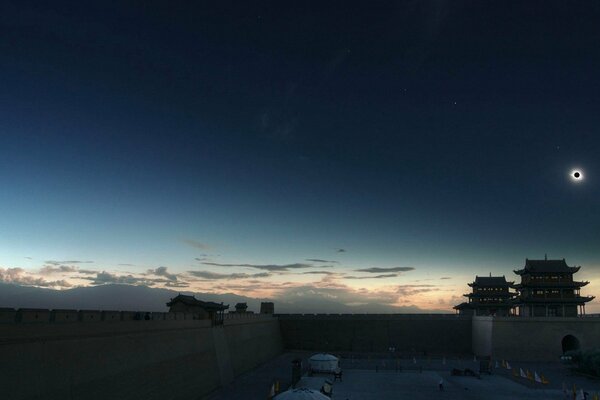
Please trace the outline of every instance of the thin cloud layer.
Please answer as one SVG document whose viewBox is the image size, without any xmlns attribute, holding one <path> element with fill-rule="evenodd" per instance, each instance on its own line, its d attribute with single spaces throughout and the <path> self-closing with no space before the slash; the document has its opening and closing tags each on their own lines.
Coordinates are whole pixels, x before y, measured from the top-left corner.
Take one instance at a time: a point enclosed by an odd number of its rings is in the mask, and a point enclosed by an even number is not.
<svg viewBox="0 0 600 400">
<path fill-rule="evenodd" d="M 411 267 L 396 267 L 384 268 L 376 267 L 372 267 L 370 268 L 358 269 L 354 271 L 360 272 L 375 273 L 379 273 L 379 274 L 383 273 L 400 272 L 406 272 L 415 270 L 415 268 Z"/>
<path fill-rule="evenodd" d="M 63 265 L 81 264 L 85 264 L 94 263 L 94 261 L 84 261 L 76 260 L 60 261 L 52 260 L 48 260 L 44 263 L 47 264 L 56 266 Z"/>
<path fill-rule="evenodd" d="M 440 290 L 437 286 L 429 284 L 422 284 L 412 285 L 409 284 L 405 285 L 400 285 L 396 286 L 396 293 L 402 296 L 413 296 L 417 294 L 435 291 L 439 291 Z"/>
<path fill-rule="evenodd" d="M 186 288 L 190 286 L 190 284 L 186 282 L 185 282 L 176 281 L 178 282 L 170 281 L 165 283 L 165 287 L 174 288 Z"/>
<path fill-rule="evenodd" d="M 182 241 L 188 245 L 195 248 L 205 250 L 210 250 L 212 247 L 209 245 L 205 243 L 200 242 L 195 240 L 187 239 L 183 239 Z"/>
<path fill-rule="evenodd" d="M 74 273 L 90 275 L 96 274 L 99 271 L 85 269 L 81 269 L 75 266 L 71 265 L 54 264 L 52 265 L 46 265 L 40 269 L 39 273 L 42 275 L 47 275 L 65 273 Z"/>
<path fill-rule="evenodd" d="M 370 276 L 345 276 L 344 279 L 358 279 L 356 280 L 365 279 L 379 279 L 396 277 L 399 275 L 397 274 L 380 274 L 382 275 Z"/>
<path fill-rule="evenodd" d="M 230 280 L 237 279 L 262 278 L 271 276 L 271 274 L 267 272 L 257 273 L 253 274 L 239 273 L 226 274 L 218 273 L 207 271 L 188 271 L 188 273 L 196 277 L 197 277 L 209 280 L 219 280 L 226 279 Z"/>
<path fill-rule="evenodd" d="M 302 263 L 284 264 L 268 264 L 264 265 L 258 264 L 230 264 L 224 263 L 206 262 L 202 262 L 202 264 L 211 266 L 226 267 L 243 267 L 252 268 L 270 271 L 288 271 L 294 269 L 298 269 L 313 268 L 317 267 L 322 268 L 332 268 L 332 265 L 321 265 L 317 266 L 315 265 Z"/>
<path fill-rule="evenodd" d="M 318 259 L 310 258 L 309 259 L 305 259 L 306 261 L 318 263 L 326 263 L 324 264 L 330 263 L 334 263 L 336 264 L 340 262 L 333 260 Z"/>
<path fill-rule="evenodd" d="M 48 275 L 56 273 L 64 273 L 75 272 L 79 269 L 78 268 L 73 266 L 67 265 L 51 266 L 53 265 L 46 265 L 40 269 L 40 274 L 44 275 Z"/>
<path fill-rule="evenodd" d="M 328 271 L 307 271 L 300 273 L 303 275 L 337 275 L 339 274 L 334 272 Z"/>
</svg>

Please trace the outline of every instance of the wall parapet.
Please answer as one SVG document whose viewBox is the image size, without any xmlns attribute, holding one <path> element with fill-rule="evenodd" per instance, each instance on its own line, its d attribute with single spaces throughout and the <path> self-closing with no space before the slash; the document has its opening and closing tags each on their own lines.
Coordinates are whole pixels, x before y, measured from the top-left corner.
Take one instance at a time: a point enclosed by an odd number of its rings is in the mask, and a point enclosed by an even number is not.
<svg viewBox="0 0 600 400">
<path fill-rule="evenodd" d="M 86 322 L 84 323 L 132 321 L 147 321 L 149 320 L 156 321 L 189 320 L 197 319 L 194 313 L 147 312 L 143 311 L 90 310 L 62 309 L 22 308 L 17 309 L 11 308 L 0 308 L 0 324 L 26 324 L 37 323 L 56 324 Z"/>
<path fill-rule="evenodd" d="M 342 319 L 365 320 L 365 319 L 372 320 L 400 320 L 413 319 L 428 320 L 433 319 L 456 320 L 470 320 L 472 316 L 457 315 L 459 314 L 451 314 L 274 314 L 274 316 L 283 319 Z"/>
</svg>

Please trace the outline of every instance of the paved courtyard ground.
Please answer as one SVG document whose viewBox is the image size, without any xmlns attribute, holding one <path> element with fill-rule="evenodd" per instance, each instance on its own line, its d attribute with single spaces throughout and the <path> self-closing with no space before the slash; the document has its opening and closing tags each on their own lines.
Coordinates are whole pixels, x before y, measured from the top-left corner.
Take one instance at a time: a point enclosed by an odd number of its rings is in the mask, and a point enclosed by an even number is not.
<svg viewBox="0 0 600 400">
<path fill-rule="evenodd" d="M 450 369 L 455 368 L 478 370 L 480 364 L 469 357 L 441 359 L 410 357 L 390 360 L 373 358 L 342 359 L 343 375 L 343 382 L 335 382 L 333 388 L 333 400 L 431 399 L 488 399 L 492 400 L 537 399 L 544 400 L 549 399 L 566 400 L 574 397 L 566 397 L 563 391 L 563 384 L 571 393 L 573 385 L 578 389 L 582 388 L 590 394 L 588 400 L 593 400 L 593 394 L 600 393 L 600 380 L 596 380 L 574 375 L 561 363 L 511 363 L 512 367 L 533 371 L 539 371 L 551 382 L 547 385 L 535 384 L 525 379 L 513 377 L 512 371 L 500 368 L 492 368 L 492 375 L 482 375 L 481 380 L 474 377 L 451 376 Z M 289 387 L 291 379 L 291 363 L 293 359 L 300 358 L 305 366 L 311 353 L 287 353 L 239 377 L 230 385 L 211 394 L 207 400 L 263 400 L 268 398 L 269 390 L 273 382 L 278 381 L 282 391 Z M 444 391 L 440 393 L 438 385 L 441 378 L 444 382 Z M 332 379 L 324 374 L 323 378 Z"/>
</svg>

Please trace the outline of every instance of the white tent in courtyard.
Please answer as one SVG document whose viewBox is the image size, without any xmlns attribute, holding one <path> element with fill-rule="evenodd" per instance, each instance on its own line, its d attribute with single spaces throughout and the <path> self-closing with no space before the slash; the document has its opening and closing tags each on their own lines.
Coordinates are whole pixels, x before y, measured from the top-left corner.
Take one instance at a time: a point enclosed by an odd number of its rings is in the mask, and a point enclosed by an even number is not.
<svg viewBox="0 0 600 400">
<path fill-rule="evenodd" d="M 316 390 L 305 388 L 300 388 L 298 389 L 292 389 L 281 393 L 274 398 L 274 400 L 330 400 L 330 398 Z"/>
<path fill-rule="evenodd" d="M 335 372 L 339 366 L 339 362 L 338 358 L 330 354 L 319 353 L 314 355 L 310 357 L 309 361 L 309 365 L 311 370 L 317 372 Z"/>
</svg>

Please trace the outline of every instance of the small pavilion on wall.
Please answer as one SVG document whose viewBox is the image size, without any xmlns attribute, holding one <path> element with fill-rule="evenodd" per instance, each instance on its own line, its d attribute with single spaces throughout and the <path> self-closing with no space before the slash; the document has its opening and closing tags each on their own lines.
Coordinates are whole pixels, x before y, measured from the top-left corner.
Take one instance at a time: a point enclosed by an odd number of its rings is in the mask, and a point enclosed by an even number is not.
<svg viewBox="0 0 600 400">
<path fill-rule="evenodd" d="M 225 305 L 222 303 L 207 302 L 199 300 L 192 296 L 179 294 L 179 295 L 173 298 L 166 304 L 169 308 L 169 312 L 181 312 L 193 314 L 194 319 L 210 319 L 214 325 L 223 325 L 223 318 L 224 310 L 228 309 L 230 305 Z"/>
<path fill-rule="evenodd" d="M 519 292 L 515 302 L 519 315 L 525 317 L 531 316 L 538 317 L 575 317 L 579 315 L 585 315 L 585 304 L 595 298 L 591 296 L 581 296 L 580 289 L 590 282 L 584 281 L 573 281 L 573 275 L 580 270 L 580 266 L 572 267 L 567 265 L 565 259 L 557 260 L 548 260 L 546 256 L 544 260 L 532 260 L 526 259 L 524 268 L 513 271 L 521 277 L 521 282 L 513 287 Z"/>
<path fill-rule="evenodd" d="M 491 276 L 491 273 L 489 277 L 484 277 L 476 276 L 474 282 L 467 284 L 472 288 L 472 292 L 462 295 L 468 298 L 468 302 L 464 302 L 458 305 L 453 307 L 459 314 L 464 315 L 489 316 L 510 316 L 513 305 L 512 301 L 514 294 L 509 289 L 514 282 L 508 282 L 504 276 Z"/>
</svg>

